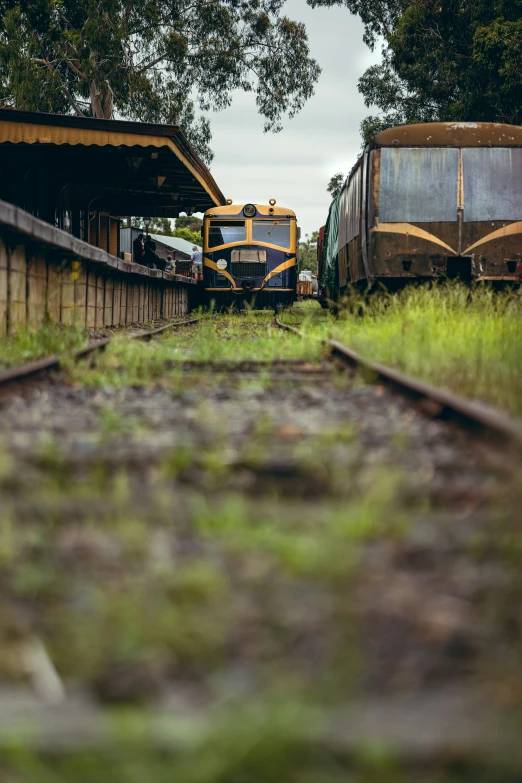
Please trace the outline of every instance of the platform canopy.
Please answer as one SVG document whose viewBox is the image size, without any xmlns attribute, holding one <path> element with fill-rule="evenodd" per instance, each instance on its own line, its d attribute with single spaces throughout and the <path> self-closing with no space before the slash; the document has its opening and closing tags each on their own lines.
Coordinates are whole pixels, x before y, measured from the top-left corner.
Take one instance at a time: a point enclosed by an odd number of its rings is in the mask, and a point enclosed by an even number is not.
<svg viewBox="0 0 522 783">
<path fill-rule="evenodd" d="M 102 119 L 0 109 L 0 164 L 2 168 L 2 198 L 20 204 L 20 198 L 9 198 L 5 191 L 5 175 L 9 176 L 10 181 L 23 179 L 28 170 L 44 172 L 47 181 L 62 187 L 66 185 L 79 187 L 88 197 L 90 208 L 105 211 L 115 215 L 148 215 L 156 217 L 176 217 L 181 212 L 203 211 L 226 202 L 208 168 L 192 149 L 179 126 Z"/>
</svg>

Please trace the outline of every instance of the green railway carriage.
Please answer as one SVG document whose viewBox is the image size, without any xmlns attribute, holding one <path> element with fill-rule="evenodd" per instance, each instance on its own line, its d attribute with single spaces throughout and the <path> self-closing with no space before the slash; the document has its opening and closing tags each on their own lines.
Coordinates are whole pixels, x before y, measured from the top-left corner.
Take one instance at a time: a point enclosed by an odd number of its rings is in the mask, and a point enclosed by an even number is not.
<svg viewBox="0 0 522 783">
<path fill-rule="evenodd" d="M 368 286 L 382 282 L 392 289 L 411 279 L 453 278 L 520 282 L 522 278 L 522 127 L 491 123 L 429 123 L 396 127 L 379 133 L 369 142 L 344 184 L 341 194 L 331 205 L 320 262 L 320 296 L 323 300 L 339 298 L 350 284 Z"/>
</svg>

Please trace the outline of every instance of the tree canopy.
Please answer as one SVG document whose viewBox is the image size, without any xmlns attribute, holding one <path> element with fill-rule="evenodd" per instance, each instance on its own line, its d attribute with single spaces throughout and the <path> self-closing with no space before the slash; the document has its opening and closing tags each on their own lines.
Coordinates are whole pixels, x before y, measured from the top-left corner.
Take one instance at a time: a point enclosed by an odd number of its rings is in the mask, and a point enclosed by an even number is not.
<svg viewBox="0 0 522 783">
<path fill-rule="evenodd" d="M 171 220 L 167 218 L 150 218 L 150 222 L 148 230 L 150 234 L 182 238 L 194 245 L 201 246 L 202 240 L 200 230 L 202 222 L 199 218 L 185 217 L 183 216 L 175 220 L 175 228 L 173 229 Z M 145 230 L 144 217 L 135 217 L 133 220 L 133 225 L 138 228 Z M 184 222 L 189 219 L 193 228 Z"/>
<path fill-rule="evenodd" d="M 202 246 L 202 238 L 200 232 L 192 231 L 186 227 L 182 227 L 180 228 L 176 228 L 173 233 L 173 236 L 181 238 L 197 246 Z"/>
<path fill-rule="evenodd" d="M 310 56 L 305 26 L 280 14 L 285 0 L 213 0 L 191 3 L 174 0 L 98 0 L 0 0 L 0 102 L 20 109 L 61 113 L 72 113 L 108 118 L 115 116 L 143 121 L 180 124 L 200 156 L 211 161 L 209 120 L 196 116 L 197 108 L 205 111 L 229 107 L 234 89 L 254 92 L 259 113 L 263 116 L 265 130 L 280 130 L 283 116 L 294 116 L 312 94 L 321 69 Z"/>
<path fill-rule="evenodd" d="M 149 233 L 158 235 L 173 236 L 173 231 L 171 222 L 169 218 L 150 218 Z M 145 229 L 144 217 L 135 217 L 132 222 L 135 227 Z"/>
<path fill-rule="evenodd" d="M 368 107 L 376 106 L 381 114 L 368 116 L 361 125 L 365 138 L 384 128 L 399 124 L 432 121 L 489 121 L 522 124 L 522 0 L 386 0 L 307 0 L 313 6 L 345 5 L 352 13 L 359 15 L 364 25 L 364 40 L 372 49 L 382 40 L 382 63 L 369 68 L 359 80 L 359 89 Z"/>
<path fill-rule="evenodd" d="M 318 231 L 314 231 L 311 236 L 307 234 L 302 242 L 299 243 L 299 270 L 309 270 L 315 274 L 317 271 L 317 249 Z"/>
<path fill-rule="evenodd" d="M 340 194 L 346 177 L 341 171 L 332 176 L 327 186 L 327 192 L 331 194 L 332 199 Z"/>
<path fill-rule="evenodd" d="M 202 219 L 194 215 L 190 216 L 184 215 L 180 215 L 175 220 L 175 225 L 176 229 L 187 228 L 192 232 L 199 233 L 203 222 Z"/>
</svg>

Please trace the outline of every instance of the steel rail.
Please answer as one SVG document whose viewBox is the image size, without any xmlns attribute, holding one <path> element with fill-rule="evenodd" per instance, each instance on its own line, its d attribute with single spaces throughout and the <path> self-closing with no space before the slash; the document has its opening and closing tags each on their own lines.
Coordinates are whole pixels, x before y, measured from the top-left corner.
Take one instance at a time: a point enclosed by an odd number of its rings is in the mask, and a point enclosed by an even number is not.
<svg viewBox="0 0 522 783">
<path fill-rule="evenodd" d="M 181 326 L 190 325 L 205 319 L 202 317 L 198 318 L 190 319 L 180 322 L 172 322 L 152 330 L 147 331 L 130 335 L 130 339 L 139 339 L 148 340 L 157 335 L 167 330 Z"/>
<path fill-rule="evenodd" d="M 113 338 L 108 337 L 92 342 L 70 354 L 56 355 L 29 362 L 20 366 L 10 368 L 0 373 L 0 387 L 6 386 L 11 383 L 22 382 L 27 379 L 53 369 L 58 369 L 64 360 L 72 358 L 76 361 L 99 350 L 104 350 Z M 149 340 L 154 337 L 169 329 L 192 324 L 199 322 L 203 318 L 196 318 L 183 321 L 172 322 L 152 330 L 130 334 L 127 339 Z"/>
<path fill-rule="evenodd" d="M 347 346 L 336 340 L 328 338 L 321 341 L 329 347 L 332 354 L 351 366 L 363 369 L 372 375 L 402 392 L 419 400 L 429 400 L 437 417 L 456 419 L 468 426 L 479 427 L 520 447 L 522 446 L 522 426 L 506 414 L 494 408 L 423 381 L 380 363 L 366 358 Z M 298 328 L 282 323 L 276 315 L 275 322 L 278 327 L 304 338 L 305 336 Z"/>
</svg>

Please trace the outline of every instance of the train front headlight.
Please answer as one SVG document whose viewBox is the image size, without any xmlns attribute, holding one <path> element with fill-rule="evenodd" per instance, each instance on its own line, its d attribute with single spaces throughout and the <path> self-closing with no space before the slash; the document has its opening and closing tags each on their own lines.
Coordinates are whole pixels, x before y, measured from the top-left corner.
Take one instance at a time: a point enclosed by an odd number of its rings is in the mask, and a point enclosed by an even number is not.
<svg viewBox="0 0 522 783">
<path fill-rule="evenodd" d="M 244 216 L 249 218 L 254 217 L 256 213 L 256 209 L 255 205 L 251 204 L 246 204 L 243 209 Z"/>
</svg>

